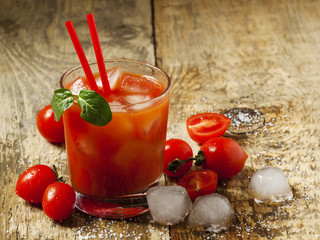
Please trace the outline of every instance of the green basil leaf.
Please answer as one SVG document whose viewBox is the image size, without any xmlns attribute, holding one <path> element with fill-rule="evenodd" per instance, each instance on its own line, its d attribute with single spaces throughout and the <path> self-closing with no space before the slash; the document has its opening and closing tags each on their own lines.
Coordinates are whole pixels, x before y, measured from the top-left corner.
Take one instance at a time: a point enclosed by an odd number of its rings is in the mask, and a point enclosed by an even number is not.
<svg viewBox="0 0 320 240">
<path fill-rule="evenodd" d="M 55 90 L 54 93 L 53 98 L 52 96 L 51 106 L 54 112 L 56 122 L 57 121 L 59 121 L 64 111 L 71 107 L 74 102 L 74 98 L 71 91 L 67 89 L 62 88 L 62 89 Z"/>
<path fill-rule="evenodd" d="M 77 100 L 78 105 L 80 106 L 82 110 L 80 116 L 86 121 L 92 124 L 99 126 L 103 126 L 110 122 L 112 118 L 112 113 L 109 105 L 105 99 L 99 94 L 96 92 L 92 90 L 81 90 L 79 94 L 79 98 Z"/>
</svg>

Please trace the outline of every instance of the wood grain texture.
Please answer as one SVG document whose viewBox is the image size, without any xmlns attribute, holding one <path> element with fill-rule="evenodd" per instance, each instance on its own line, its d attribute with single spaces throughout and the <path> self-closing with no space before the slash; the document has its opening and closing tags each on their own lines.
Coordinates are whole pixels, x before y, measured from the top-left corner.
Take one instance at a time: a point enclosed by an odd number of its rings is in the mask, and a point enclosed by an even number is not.
<svg viewBox="0 0 320 240">
<path fill-rule="evenodd" d="M 65 150 L 64 145 L 54 145 L 47 142 L 39 134 L 36 127 L 36 113 L 51 101 L 53 90 L 59 87 L 59 80 L 63 72 L 79 63 L 77 56 L 64 24 L 67 20 L 72 20 L 89 61 L 96 61 L 85 14 L 94 13 L 104 56 L 108 58 L 124 58 L 135 59 L 155 63 L 153 39 L 151 7 L 150 1 L 146 0 L 132 1 L 50 1 L 8 1 L 0 0 L 0 70 L 1 74 L 0 87 L 0 163 L 0 179 L 2 190 L 0 200 L 2 207 L 0 221 L 0 239 L 92 239 L 96 238 L 107 239 L 135 238 L 140 239 L 151 239 L 155 236 L 161 236 L 168 238 L 168 231 L 165 227 L 161 227 L 148 225 L 150 219 L 149 215 L 126 221 L 111 221 L 90 217 L 77 211 L 69 219 L 62 223 L 55 223 L 45 216 L 41 208 L 26 203 L 15 195 L 15 184 L 19 175 L 29 167 L 38 164 L 57 165 L 59 172 L 68 180 L 68 175 Z"/>
<path fill-rule="evenodd" d="M 0 239 L 208 239 L 320 239 L 319 212 L 320 110 L 319 106 L 320 72 L 320 2 L 311 0 L 301 1 L 266 1 L 248 0 L 240 1 L 178 0 L 100 1 L 50 0 L 40 1 L 32 0 L 10 1 L 0 0 L 0 180 L 2 188 L 0 199 L 2 210 L 0 214 Z M 200 148 L 188 137 L 185 126 L 185 119 L 193 114 L 207 111 L 222 112 L 241 107 L 259 110 L 265 116 L 265 126 L 247 134 L 234 134 L 230 131 L 225 135 L 240 143 L 249 155 L 245 168 L 239 175 L 227 181 L 220 182 L 217 192 L 227 196 L 236 212 L 236 219 L 225 233 L 213 234 L 190 228 L 185 222 L 169 228 L 152 223 L 149 214 L 136 218 L 120 221 L 112 221 L 88 216 L 77 211 L 67 221 L 56 223 L 47 218 L 40 208 L 26 203 L 14 194 L 16 179 L 27 167 L 37 164 L 56 164 L 60 173 L 68 179 L 64 145 L 54 145 L 47 142 L 38 133 L 35 122 L 37 112 L 50 102 L 53 90 L 59 86 L 59 79 L 62 73 L 79 62 L 64 25 L 65 21 L 72 20 L 89 59 L 95 61 L 85 14 L 94 13 L 104 56 L 108 58 L 130 58 L 157 64 L 170 75 L 172 82 L 168 137 L 182 138 L 189 142 L 195 152 Z M 277 205 L 256 204 L 250 197 L 247 187 L 252 173 L 266 164 L 283 168 L 295 195 L 292 201 Z"/>
<path fill-rule="evenodd" d="M 320 3 L 316 1 L 171 1 L 155 1 L 155 26 L 157 63 L 168 73 L 172 80 L 172 89 L 169 122 L 169 137 L 179 137 L 191 142 L 186 132 L 185 119 L 193 114 L 209 111 L 221 113 L 233 108 L 244 107 L 258 110 L 264 114 L 266 121 L 265 126 L 250 134 L 240 135 L 226 134 L 241 144 L 250 155 L 242 172 L 231 180 L 220 183 L 216 191 L 228 197 L 236 212 L 236 220 L 227 232 L 220 234 L 211 234 L 191 229 L 184 223 L 171 228 L 171 239 L 319 239 L 319 122 L 320 110 L 318 104 L 320 99 L 319 88 L 320 28 L 319 15 Z M 266 165 L 278 166 L 283 169 L 294 192 L 294 199 L 290 202 L 275 206 L 256 204 L 250 197 L 247 188 L 252 172 Z M 195 151 L 199 149 L 198 145 L 192 144 Z"/>
</svg>

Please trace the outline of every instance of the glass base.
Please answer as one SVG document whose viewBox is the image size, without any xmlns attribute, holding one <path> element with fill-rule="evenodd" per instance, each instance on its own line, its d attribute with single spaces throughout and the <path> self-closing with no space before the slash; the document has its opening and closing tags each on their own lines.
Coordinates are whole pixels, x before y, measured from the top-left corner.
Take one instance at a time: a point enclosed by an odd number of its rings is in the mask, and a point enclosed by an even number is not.
<svg viewBox="0 0 320 240">
<path fill-rule="evenodd" d="M 152 186 L 161 185 L 162 181 L 162 175 L 156 182 L 146 189 L 138 193 L 118 197 L 110 198 L 99 198 L 91 196 L 76 192 L 76 207 L 81 211 L 90 215 L 103 218 L 116 219 L 120 219 L 133 217 L 141 215 L 148 212 L 149 210 L 146 197 L 146 191 Z"/>
<path fill-rule="evenodd" d="M 118 219 L 127 218 L 137 216 L 145 213 L 149 211 L 149 209 L 146 198 L 146 193 L 127 195 L 122 197 L 112 198 L 96 198 L 79 193 L 76 193 L 77 197 L 76 202 L 76 207 L 81 211 L 94 216 L 103 218 Z"/>
</svg>

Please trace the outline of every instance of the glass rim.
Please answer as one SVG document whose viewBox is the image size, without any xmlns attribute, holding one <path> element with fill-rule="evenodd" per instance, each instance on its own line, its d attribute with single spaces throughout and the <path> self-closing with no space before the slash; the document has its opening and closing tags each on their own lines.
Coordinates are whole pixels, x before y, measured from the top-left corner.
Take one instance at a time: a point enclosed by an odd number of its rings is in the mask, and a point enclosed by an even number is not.
<svg viewBox="0 0 320 240">
<path fill-rule="evenodd" d="M 164 90 L 161 94 L 155 97 L 148 100 L 143 101 L 135 103 L 122 105 L 117 105 L 109 104 L 111 108 L 111 106 L 117 107 L 117 108 L 121 107 L 121 108 L 133 106 L 146 103 L 152 101 L 156 101 L 156 100 L 161 98 L 167 94 L 168 93 L 171 86 L 171 80 L 169 76 L 160 68 L 152 64 L 137 60 L 127 59 L 104 59 L 104 62 L 131 62 L 136 64 L 145 65 L 160 72 L 164 75 L 167 80 L 168 84 Z M 60 88 L 64 88 L 63 84 L 63 80 L 72 72 L 81 68 L 82 68 L 82 64 L 79 64 L 75 66 L 70 68 L 61 76 L 60 81 Z M 89 62 L 89 66 L 96 65 L 97 65 L 97 61 L 92 61 L 94 62 Z"/>
</svg>

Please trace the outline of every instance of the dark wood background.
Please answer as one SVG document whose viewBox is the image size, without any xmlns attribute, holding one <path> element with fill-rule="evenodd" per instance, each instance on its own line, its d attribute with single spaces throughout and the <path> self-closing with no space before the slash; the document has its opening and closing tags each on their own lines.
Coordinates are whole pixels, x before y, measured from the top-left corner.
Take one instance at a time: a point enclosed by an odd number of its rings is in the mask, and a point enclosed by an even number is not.
<svg viewBox="0 0 320 240">
<path fill-rule="evenodd" d="M 171 0 L 107 1 L 46 0 L 42 1 L 30 0 L 10 1 L 0 0 L 0 180 L 2 188 L 0 196 L 0 239 L 205 239 L 320 239 L 319 213 L 319 188 L 320 140 L 319 136 L 320 114 L 319 104 L 320 74 L 320 2 L 312 0 L 250 1 Z M 193 114 L 210 111 L 222 113 L 234 108 L 244 107 L 261 111 L 265 120 L 264 126 L 248 134 L 235 134 L 228 131 L 227 136 L 239 142 L 250 155 L 242 172 L 230 180 L 219 183 L 217 191 L 229 198 L 237 216 L 229 230 L 219 234 L 204 233 L 198 229 L 192 229 L 184 223 L 172 227 L 160 226 L 153 223 L 149 214 L 139 217 L 121 221 L 106 220 L 85 215 L 76 210 L 72 216 L 64 222 L 56 223 L 47 218 L 40 208 L 27 203 L 15 195 L 15 184 L 20 174 L 28 167 L 38 164 L 57 165 L 60 173 L 68 179 L 65 146 L 47 143 L 38 133 L 35 120 L 38 112 L 51 101 L 53 90 L 59 87 L 59 80 L 62 72 L 79 63 L 64 23 L 72 19 L 89 60 L 95 59 L 85 14 L 94 13 L 105 58 L 125 58 L 141 60 L 157 65 L 167 72 L 172 81 L 168 137 L 182 138 L 189 142 L 196 153 L 199 148 L 186 134 L 185 119 Z M 266 165 L 278 166 L 284 171 L 295 195 L 292 201 L 278 205 L 256 204 L 249 196 L 247 188 L 252 172 Z"/>
</svg>

